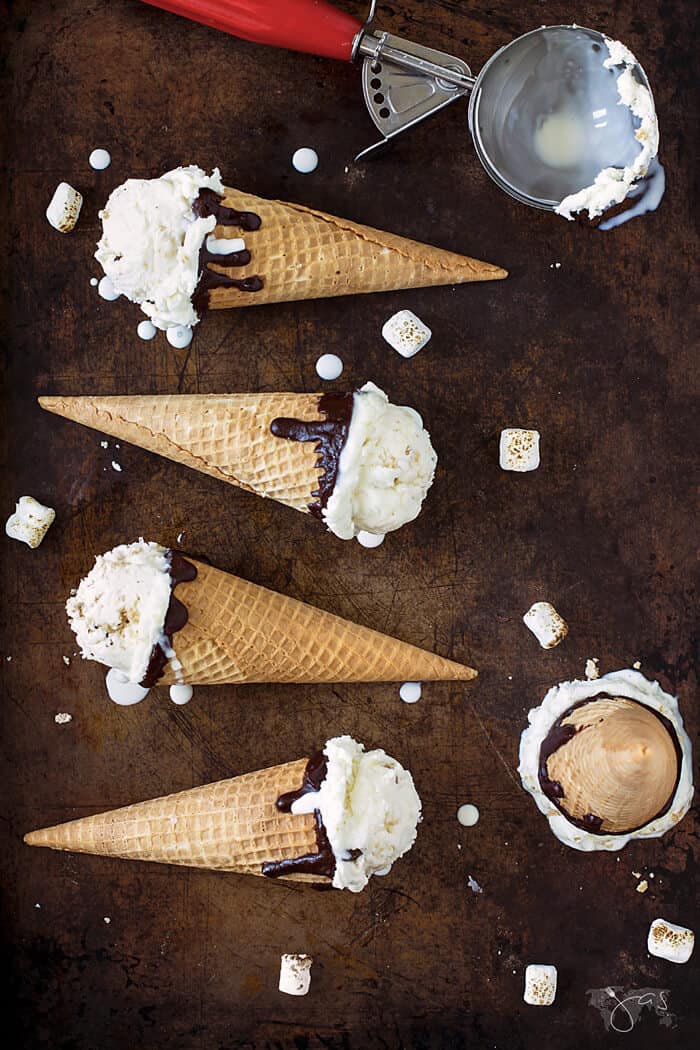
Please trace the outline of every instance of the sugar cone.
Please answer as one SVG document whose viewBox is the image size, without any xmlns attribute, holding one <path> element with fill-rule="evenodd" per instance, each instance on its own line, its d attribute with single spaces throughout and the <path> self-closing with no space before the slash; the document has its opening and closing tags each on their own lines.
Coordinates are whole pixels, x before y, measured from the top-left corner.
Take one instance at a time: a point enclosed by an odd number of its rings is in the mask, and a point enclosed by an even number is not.
<svg viewBox="0 0 700 1050">
<path fill-rule="evenodd" d="M 23 838 L 27 844 L 60 850 L 260 875 L 263 863 L 305 856 L 318 852 L 314 815 L 293 815 L 280 812 L 275 805 L 278 795 L 300 788 L 307 759 L 285 764 L 29 833 Z M 288 877 L 303 881 L 328 883 L 328 877 L 299 874 Z"/>
<path fill-rule="evenodd" d="M 678 778 L 678 760 L 673 740 L 666 727 L 654 711 L 628 698 L 602 696 L 574 709 L 561 723 L 575 730 L 575 734 L 548 756 L 545 767 L 548 780 L 558 783 L 562 793 L 557 800 L 561 809 L 576 820 L 584 821 L 592 815 L 600 822 L 596 829 L 606 833 L 618 834 L 644 826 L 660 814 L 672 799 Z"/>
<path fill-rule="evenodd" d="M 188 609 L 188 623 L 172 638 L 176 655 L 182 666 L 182 680 L 192 684 L 212 684 L 258 682 L 287 682 L 310 683 L 354 681 L 391 681 L 470 680 L 478 674 L 471 667 L 464 666 L 198 562 L 188 558 L 198 569 L 196 580 L 178 585 L 175 593 Z M 171 684 L 177 680 L 169 665 L 160 683 Z"/>
<path fill-rule="evenodd" d="M 245 292 L 234 287 L 212 289 L 208 306 L 217 309 L 353 294 L 501 279 L 508 273 L 500 267 L 384 232 L 296 204 L 264 199 L 226 187 L 223 205 L 242 211 L 253 211 L 262 219 L 259 230 L 243 234 L 252 258 L 246 267 L 209 266 L 236 279 L 257 275 L 263 279 L 263 288 L 256 292 Z M 216 237 L 241 236 L 241 231 L 233 227 L 217 227 Z"/>
<path fill-rule="evenodd" d="M 270 430 L 271 421 L 278 416 L 310 420 L 322 418 L 318 411 L 319 394 L 271 393 L 246 394 L 89 397 L 42 397 L 38 400 L 44 409 L 75 421 L 245 489 L 307 512 L 320 475 L 314 443 L 287 440 L 274 436 Z"/>
</svg>

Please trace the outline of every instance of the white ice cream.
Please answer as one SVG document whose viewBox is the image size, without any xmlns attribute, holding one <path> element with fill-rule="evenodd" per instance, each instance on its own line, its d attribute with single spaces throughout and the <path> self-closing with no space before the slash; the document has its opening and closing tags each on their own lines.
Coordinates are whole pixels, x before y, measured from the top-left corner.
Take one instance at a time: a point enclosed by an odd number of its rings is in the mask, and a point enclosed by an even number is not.
<svg viewBox="0 0 700 1050">
<path fill-rule="evenodd" d="M 341 539 L 351 539 L 361 531 L 384 535 L 415 519 L 434 477 L 437 458 L 420 416 L 411 407 L 391 405 L 386 394 L 373 383 L 369 382 L 354 394 L 354 405 L 346 442 L 340 456 L 338 474 L 334 488 L 323 514 L 327 527 Z"/>
<path fill-rule="evenodd" d="M 163 640 L 163 630 L 171 594 L 170 558 L 167 550 L 156 543 L 140 541 L 118 546 L 104 554 L 96 557 L 95 564 L 66 605 L 69 620 L 84 658 L 95 660 L 122 673 L 131 683 L 140 683 L 145 676 L 153 647 Z"/>
<path fill-rule="evenodd" d="M 166 329 L 174 325 L 195 326 L 199 319 L 191 302 L 198 280 L 198 266 L 200 247 L 216 225 L 216 217 L 196 218 L 191 208 L 201 189 L 210 189 L 221 195 L 224 191 L 218 167 L 209 176 L 199 167 L 192 165 L 175 169 L 156 179 L 130 179 L 115 189 L 100 214 L 104 230 L 95 255 L 117 291 L 138 304 L 158 328 Z"/>
<path fill-rule="evenodd" d="M 652 95 L 647 87 L 638 81 L 633 71 L 638 64 L 634 55 L 620 42 L 605 38 L 609 56 L 603 64 L 607 69 L 624 64 L 625 68 L 617 80 L 617 87 L 620 98 L 619 104 L 627 106 L 641 123 L 634 135 L 642 148 L 632 164 L 622 168 L 609 167 L 602 170 L 591 185 L 564 198 L 554 211 L 572 221 L 574 214 L 586 210 L 590 219 L 596 218 L 612 207 L 622 202 L 638 182 L 647 175 L 651 162 L 657 156 L 659 145 L 659 128 Z"/>
<path fill-rule="evenodd" d="M 684 729 L 677 699 L 661 689 L 657 682 L 650 681 L 636 670 L 619 670 L 593 680 L 576 680 L 562 683 L 549 690 L 540 706 L 528 712 L 529 727 L 521 735 L 519 773 L 524 787 L 533 797 L 539 809 L 548 819 L 551 831 L 563 843 L 580 851 L 621 850 L 631 839 L 659 837 L 680 821 L 689 809 L 693 795 L 691 742 Z M 542 790 L 539 779 L 539 759 L 541 746 L 556 721 L 575 704 L 594 697 L 601 693 L 632 699 L 658 712 L 672 723 L 681 751 L 681 767 L 675 794 L 668 811 L 637 830 L 620 834 L 593 834 L 574 825 Z"/>
<path fill-rule="evenodd" d="M 408 851 L 414 843 L 421 814 L 421 803 L 410 773 L 381 749 L 365 752 L 364 746 L 346 735 L 329 740 L 324 750 L 328 763 L 327 775 L 319 791 L 305 794 L 291 806 L 294 813 L 320 811 L 324 826 L 336 860 L 336 869 L 333 880 L 333 887 L 359 892 L 365 887 L 373 874 L 386 874 L 394 862 Z M 362 852 L 354 860 L 349 858 L 350 852 L 358 849 Z"/>
</svg>

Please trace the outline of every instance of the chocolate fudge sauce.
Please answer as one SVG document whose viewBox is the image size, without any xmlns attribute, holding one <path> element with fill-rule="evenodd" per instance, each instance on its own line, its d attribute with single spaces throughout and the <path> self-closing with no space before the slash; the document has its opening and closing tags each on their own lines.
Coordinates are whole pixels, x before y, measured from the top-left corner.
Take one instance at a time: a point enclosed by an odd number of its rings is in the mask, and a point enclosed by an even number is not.
<svg viewBox="0 0 700 1050">
<path fill-rule="evenodd" d="M 246 266 L 251 260 L 251 253 L 246 249 L 227 256 L 208 251 L 205 239 L 200 250 L 198 268 L 200 276 L 192 300 L 193 307 L 200 318 L 209 305 L 211 290 L 221 287 L 235 287 L 244 292 L 258 292 L 264 287 L 262 278 L 256 275 L 241 279 L 209 269 L 210 264 L 226 267 Z M 214 191 L 209 189 L 201 189 L 192 206 L 195 216 L 199 218 L 214 216 L 218 225 L 229 227 L 237 227 L 248 232 L 258 230 L 261 225 L 261 218 L 253 212 L 238 211 L 222 204 L 220 196 Z"/>
<path fill-rule="evenodd" d="M 333 491 L 337 479 L 340 455 L 346 443 L 353 410 L 354 396 L 353 392 L 346 394 L 324 394 L 319 398 L 318 410 L 323 419 L 308 421 L 281 417 L 273 420 L 270 427 L 272 434 L 278 437 L 303 442 L 316 442 L 317 464 L 322 470 L 318 483 L 320 487 L 311 494 L 314 499 L 309 505 L 309 511 L 318 518 L 322 518 L 322 513 Z"/>
<path fill-rule="evenodd" d="M 276 808 L 282 812 L 291 813 L 293 803 L 301 798 L 306 794 L 319 791 L 327 775 L 327 758 L 322 750 L 317 750 L 309 759 L 305 768 L 300 788 L 280 795 L 276 802 Z"/>
<path fill-rule="evenodd" d="M 261 218 L 256 213 L 240 211 L 223 205 L 221 196 L 213 190 L 202 188 L 192 206 L 195 217 L 202 218 L 215 217 L 217 225 L 242 228 L 244 231 L 251 232 L 259 229 L 261 225 Z"/>
<path fill-rule="evenodd" d="M 317 851 L 298 857 L 262 863 L 262 875 L 273 878 L 296 873 L 303 873 L 320 875 L 332 878 L 336 867 L 335 858 L 323 824 L 320 810 L 314 809 L 316 828 Z M 327 759 L 322 751 L 318 751 L 311 756 L 306 766 L 301 785 L 298 789 L 281 795 L 276 802 L 277 809 L 285 813 L 291 813 L 292 804 L 307 793 L 318 792 L 327 774 Z"/>
<path fill-rule="evenodd" d="M 601 699 L 616 700 L 610 694 L 601 693 L 592 697 L 584 699 L 571 706 L 555 721 L 540 747 L 538 774 L 540 786 L 545 794 L 572 824 L 593 834 L 609 834 L 601 830 L 603 818 L 591 813 L 584 814 L 580 819 L 572 816 L 560 802 L 566 795 L 560 782 L 549 778 L 547 764 L 551 755 L 571 740 L 584 726 L 567 725 L 563 724 L 573 711 Z M 667 813 L 671 806 L 676 793 L 680 776 L 682 760 L 682 751 L 673 725 L 669 719 L 656 710 L 628 697 L 622 697 L 651 712 L 662 724 L 670 736 L 676 753 L 677 771 L 675 783 L 669 799 L 662 808 L 648 823 L 661 817 Z M 626 834 L 640 829 L 636 827 L 613 834 Z"/>
<path fill-rule="evenodd" d="M 197 568 L 177 552 L 170 550 L 170 559 L 171 594 L 163 628 L 163 633 L 171 647 L 173 635 L 184 627 L 188 619 L 188 612 L 186 606 L 174 595 L 174 590 L 178 583 L 191 581 L 197 576 Z M 156 643 L 152 650 L 146 674 L 140 684 L 147 688 L 154 686 L 163 674 L 168 661 L 166 654 L 160 643 Z"/>
</svg>

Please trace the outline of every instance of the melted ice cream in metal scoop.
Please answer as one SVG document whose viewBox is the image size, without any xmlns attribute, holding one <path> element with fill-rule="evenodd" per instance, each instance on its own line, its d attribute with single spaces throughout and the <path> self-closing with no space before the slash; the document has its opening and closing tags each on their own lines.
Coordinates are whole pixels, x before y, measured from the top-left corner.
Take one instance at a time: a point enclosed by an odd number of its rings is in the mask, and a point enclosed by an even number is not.
<svg viewBox="0 0 700 1050">
<path fill-rule="evenodd" d="M 569 220 L 584 211 L 590 219 L 596 219 L 631 195 L 636 201 L 624 213 L 625 219 L 657 206 L 663 194 L 663 171 L 655 160 L 658 149 L 658 127 L 651 90 L 645 75 L 634 55 L 623 45 L 591 30 L 575 26 L 552 26 L 523 35 L 496 54 L 482 70 L 470 102 L 469 118 L 476 149 L 487 171 L 502 188 L 524 203 L 556 212 Z M 618 216 L 616 222 L 600 223 L 603 229 L 626 220 Z"/>
</svg>

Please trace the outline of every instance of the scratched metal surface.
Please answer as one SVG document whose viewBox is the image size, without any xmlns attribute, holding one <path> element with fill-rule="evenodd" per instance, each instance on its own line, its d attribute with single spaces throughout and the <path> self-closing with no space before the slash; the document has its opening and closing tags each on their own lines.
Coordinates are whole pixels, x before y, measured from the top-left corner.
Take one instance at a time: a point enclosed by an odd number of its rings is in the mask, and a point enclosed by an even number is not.
<svg viewBox="0 0 700 1050">
<path fill-rule="evenodd" d="M 664 841 L 631 844 L 621 855 L 579 855 L 556 842 L 516 779 L 517 745 L 527 712 L 553 683 L 581 674 L 589 656 L 609 671 L 635 662 L 679 695 L 691 731 L 697 730 L 697 677 L 692 662 L 694 540 L 690 453 L 693 426 L 692 219 L 688 157 L 698 128 L 691 104 L 691 2 L 527 4 L 410 0 L 383 9 L 381 24 L 405 36 L 466 55 L 476 69 L 502 43 L 542 22 L 575 19 L 623 38 L 641 58 L 656 90 L 670 188 L 660 212 L 605 236 L 525 209 L 501 194 L 480 169 L 467 138 L 464 107 L 442 113 L 370 167 L 353 167 L 351 155 L 373 138 L 354 68 L 235 41 L 129 0 L 32 4 L 19 0 L 7 7 L 4 94 L 6 303 L 4 511 L 27 492 L 57 508 L 57 520 L 39 551 L 3 541 L 2 729 L 4 913 L 20 1047 L 198 1050 L 417 1047 L 579 1048 L 619 1043 L 587 996 L 588 988 L 666 989 L 670 1018 L 645 1008 L 627 1045 L 686 1048 L 697 1033 L 697 965 L 677 966 L 646 956 L 646 928 L 658 914 L 697 928 L 698 836 L 692 815 Z M 126 302 L 102 303 L 89 283 L 99 208 L 112 188 L 128 176 L 150 176 L 187 162 L 220 166 L 229 184 L 305 203 L 500 263 L 511 270 L 508 282 L 267 307 L 207 317 L 188 352 L 136 338 L 137 310 Z M 395 686 L 199 688 L 191 705 L 178 709 L 158 690 L 140 706 L 122 710 L 107 700 L 99 667 L 76 660 L 62 602 L 97 553 L 140 534 L 172 545 L 183 530 L 183 546 L 223 568 L 479 667 L 474 686 L 429 685 L 417 706 L 400 704 Z M 99 435 L 40 412 L 38 393 L 316 390 L 315 361 L 321 351 L 339 352 L 346 370 L 337 388 L 371 379 L 424 414 L 439 453 L 440 469 L 423 516 L 373 552 L 326 536 L 311 520 L 129 447 L 101 449 Z M 317 893 L 256 879 L 29 850 L 20 837 L 30 829 L 305 755 L 330 735 L 344 732 L 385 748 L 412 769 L 426 816 L 413 852 L 361 895 Z M 382 321 L 401 306 L 413 308 L 435 331 L 430 346 L 412 361 L 401 360 L 379 337 Z M 498 431 L 509 424 L 542 431 L 542 467 L 525 477 L 498 471 Z M 572 626 L 565 644 L 545 654 L 520 621 L 536 599 L 551 600 Z M 65 177 L 86 200 L 77 232 L 62 238 L 48 227 L 42 213 L 57 181 Z M 553 1009 L 535 1010 L 522 1003 L 523 969 L 530 960 L 556 963 L 561 986 Z M 280 952 L 307 951 L 315 957 L 311 994 L 300 1001 L 276 990 Z M 301 144 L 318 148 L 322 163 L 311 178 L 294 174 L 288 157 Z M 454 812 L 464 800 L 478 804 L 483 817 L 474 829 L 460 829 Z M 86 159 L 96 145 L 112 151 L 112 167 L 95 174 Z M 634 871 L 655 873 L 646 896 L 635 892 Z M 66 727 L 53 723 L 58 710 L 74 715 Z"/>
</svg>

